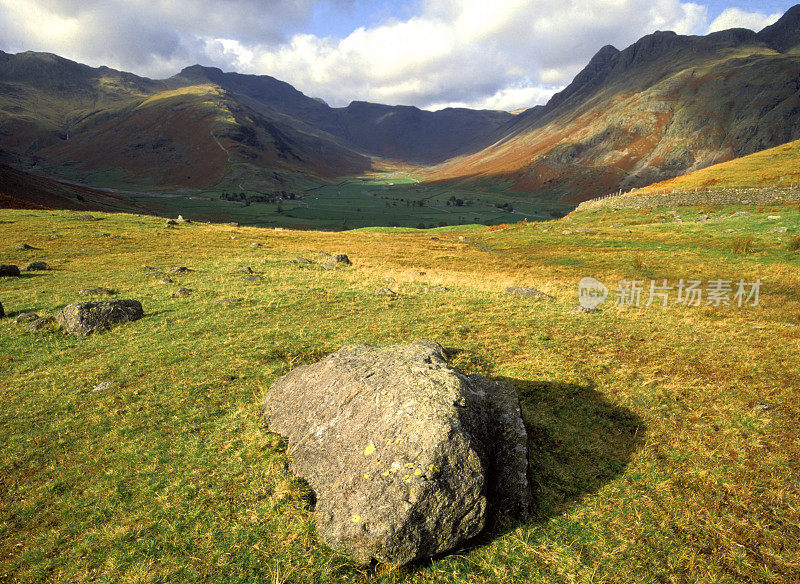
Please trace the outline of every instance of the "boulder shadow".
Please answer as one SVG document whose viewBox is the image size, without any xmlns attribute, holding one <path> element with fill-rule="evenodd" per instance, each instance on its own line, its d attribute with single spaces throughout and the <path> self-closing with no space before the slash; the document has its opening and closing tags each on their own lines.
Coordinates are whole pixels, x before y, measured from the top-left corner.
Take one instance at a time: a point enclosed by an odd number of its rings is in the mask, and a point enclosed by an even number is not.
<svg viewBox="0 0 800 584">
<path fill-rule="evenodd" d="M 646 429 L 644 421 L 634 412 L 611 402 L 591 384 L 583 385 L 567 383 L 534 381 L 496 377 L 517 387 L 528 437 L 529 480 L 532 486 L 531 510 L 527 518 L 509 517 L 491 500 L 494 510 L 484 530 L 458 551 L 465 552 L 484 546 L 521 526 L 545 523 L 551 518 L 564 513 L 581 498 L 596 492 L 623 472 L 633 455 L 644 444 Z"/>
</svg>

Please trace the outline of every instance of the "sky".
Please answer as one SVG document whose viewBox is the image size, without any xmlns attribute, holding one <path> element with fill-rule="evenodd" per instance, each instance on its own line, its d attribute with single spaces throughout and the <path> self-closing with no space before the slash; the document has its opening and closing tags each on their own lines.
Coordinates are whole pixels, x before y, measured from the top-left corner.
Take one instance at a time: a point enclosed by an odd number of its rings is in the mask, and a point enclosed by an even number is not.
<svg viewBox="0 0 800 584">
<path fill-rule="evenodd" d="M 11 54 L 28 50 L 48 52 L 94 66 L 107 66 L 153 78 L 167 78 L 189 65 L 200 64 L 243 73 L 269 75 L 290 83 L 304 93 L 340 108 L 355 100 L 407 105 L 434 110 L 446 107 L 463 107 L 513 110 L 545 103 L 554 93 L 565 87 L 599 49 L 608 43 L 622 49 L 655 30 L 672 30 L 680 34 L 703 34 L 736 26 L 758 30 L 774 22 L 798 0 L 715 0 L 688 2 L 669 0 L 418 0 L 403 2 L 384 0 L 0 0 L 0 49 Z"/>
</svg>

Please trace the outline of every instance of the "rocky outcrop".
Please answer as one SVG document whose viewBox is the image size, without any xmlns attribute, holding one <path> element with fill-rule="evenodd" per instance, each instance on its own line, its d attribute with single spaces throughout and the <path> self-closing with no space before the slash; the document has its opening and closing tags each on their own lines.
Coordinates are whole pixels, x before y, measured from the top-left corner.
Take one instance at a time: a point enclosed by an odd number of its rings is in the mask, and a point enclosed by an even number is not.
<svg viewBox="0 0 800 584">
<path fill-rule="evenodd" d="M 346 346 L 320 362 L 295 369 L 274 383 L 264 402 L 270 430 L 288 437 L 293 471 L 307 480 L 317 495 L 316 520 L 318 537 L 324 544 L 365 564 L 376 561 L 400 566 L 452 550 L 482 531 L 491 512 L 525 516 L 529 505 L 527 439 L 516 390 L 512 386 L 477 376 L 467 376 L 448 365 L 443 348 L 430 340 L 411 344 L 382 347 L 360 345 Z"/>
<path fill-rule="evenodd" d="M 134 321 L 143 317 L 143 309 L 141 303 L 135 300 L 113 300 L 109 301 L 85 302 L 71 304 L 62 309 L 57 316 L 57 320 L 70 335 L 82 336 L 108 329 L 114 325 L 130 321 Z"/>
</svg>

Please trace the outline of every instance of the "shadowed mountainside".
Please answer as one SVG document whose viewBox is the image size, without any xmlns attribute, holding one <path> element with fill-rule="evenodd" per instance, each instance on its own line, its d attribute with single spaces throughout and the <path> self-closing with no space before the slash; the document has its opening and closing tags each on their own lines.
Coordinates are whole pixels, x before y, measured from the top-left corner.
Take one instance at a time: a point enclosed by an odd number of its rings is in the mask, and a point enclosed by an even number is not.
<svg viewBox="0 0 800 584">
<path fill-rule="evenodd" d="M 483 179 L 512 181 L 516 189 L 546 198 L 576 202 L 619 189 L 639 187 L 800 138 L 800 6 L 793 7 L 777 23 L 758 33 L 743 29 L 732 29 L 704 36 L 681 36 L 671 32 L 655 32 L 622 51 L 610 46 L 603 47 L 568 87 L 553 97 L 546 106 L 533 108 L 519 115 L 507 133 L 497 136 L 494 144 L 480 152 L 449 161 L 422 175 L 428 179 Z"/>
</svg>

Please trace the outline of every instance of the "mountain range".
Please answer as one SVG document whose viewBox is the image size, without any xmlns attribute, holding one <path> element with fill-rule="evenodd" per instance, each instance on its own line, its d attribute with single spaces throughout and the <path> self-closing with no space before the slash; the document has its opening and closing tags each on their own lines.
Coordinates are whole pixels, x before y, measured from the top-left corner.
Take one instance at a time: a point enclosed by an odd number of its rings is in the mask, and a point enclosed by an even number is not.
<svg viewBox="0 0 800 584">
<path fill-rule="evenodd" d="M 656 31 L 623 50 L 604 46 L 570 84 L 547 103 L 518 113 L 451 108 L 433 112 L 407 106 L 390 106 L 356 101 L 336 109 L 272 77 L 237 74 L 195 65 L 166 80 L 153 80 L 104 67 L 94 68 L 45 53 L 0 54 L 0 163 L 46 176 L 108 186 L 122 183 L 150 189 L 205 189 L 231 186 L 269 190 L 300 188 L 389 166 L 410 169 L 421 180 L 473 187 L 501 184 L 535 199 L 576 202 L 604 193 L 643 186 L 800 138 L 800 4 L 789 10 L 779 21 L 759 32 L 736 28 L 704 36 L 686 36 Z"/>
</svg>

